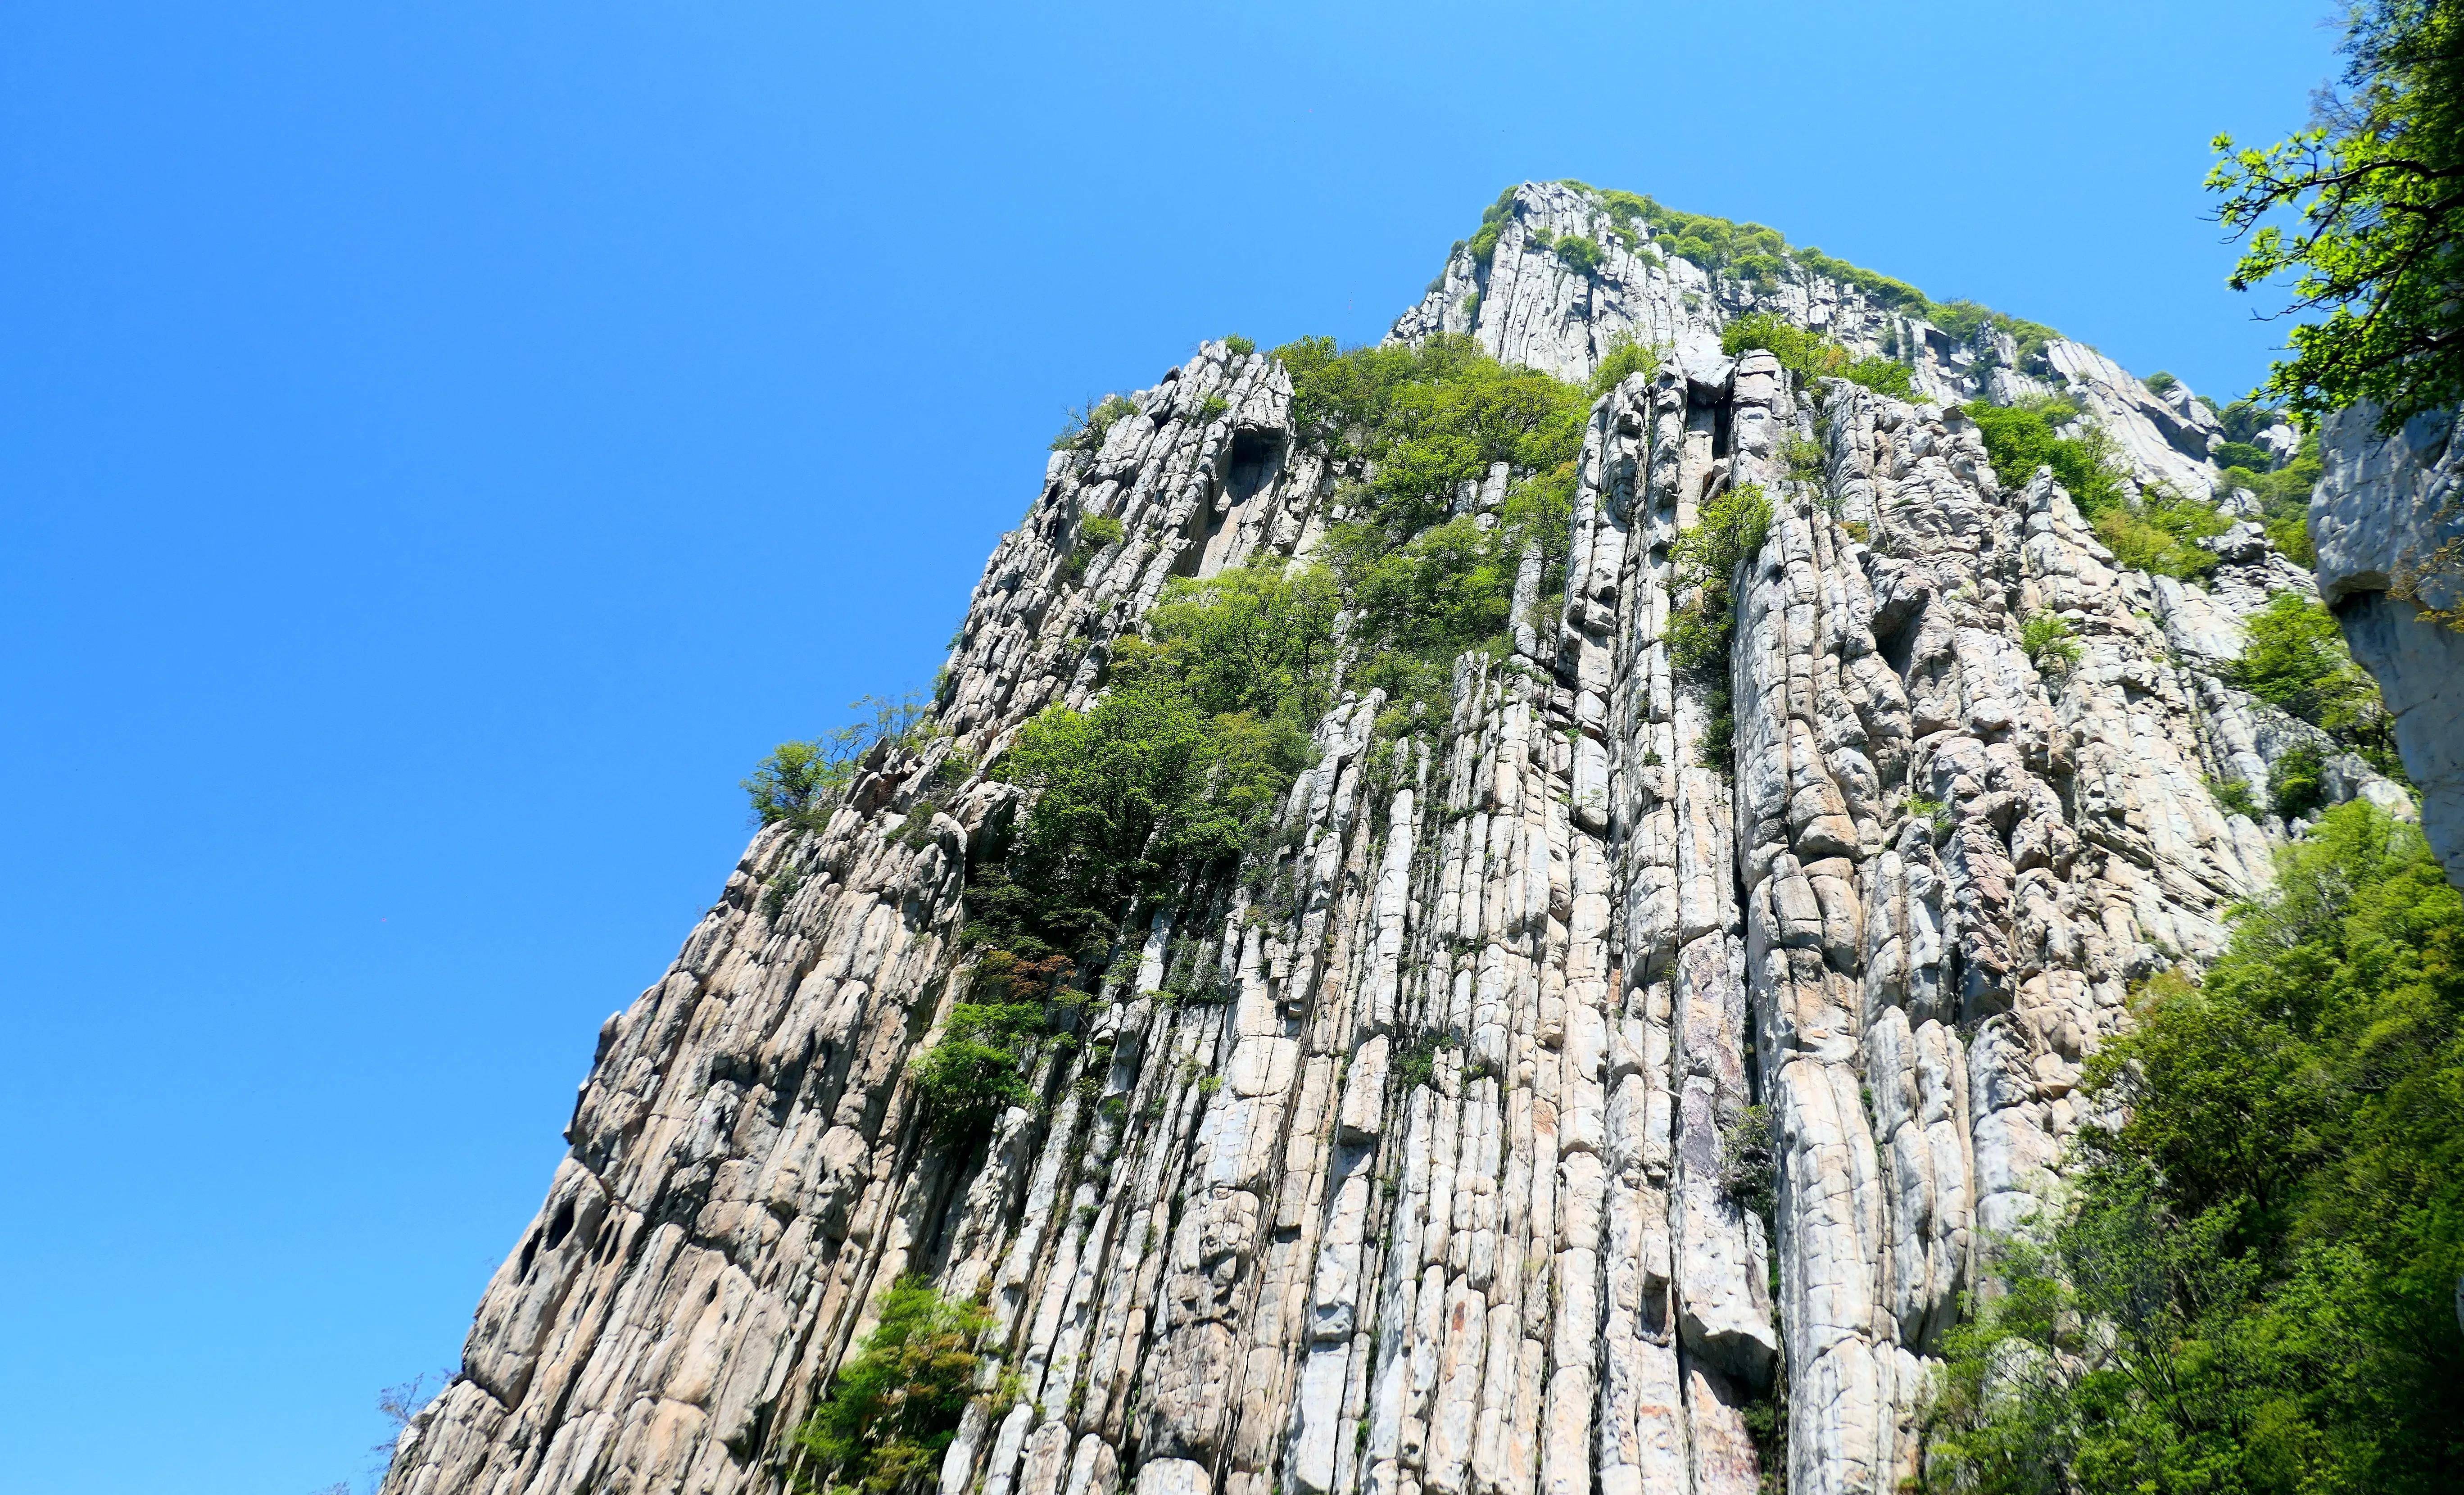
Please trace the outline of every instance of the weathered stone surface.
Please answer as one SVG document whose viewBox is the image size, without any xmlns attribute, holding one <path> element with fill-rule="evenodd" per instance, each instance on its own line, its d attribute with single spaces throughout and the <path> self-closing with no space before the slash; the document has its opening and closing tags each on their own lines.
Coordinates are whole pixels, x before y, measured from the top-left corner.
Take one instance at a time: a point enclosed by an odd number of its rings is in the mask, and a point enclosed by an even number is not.
<svg viewBox="0 0 2464 1495">
<path fill-rule="evenodd" d="M 981 1149 L 947 1150 L 918 1126 L 907 1063 L 968 992 L 958 951 L 966 846 L 1018 792 L 976 771 L 936 782 L 950 753 L 989 762 L 1036 710 L 1092 698 L 1106 655 L 1175 578 L 1311 550 L 1358 464 L 1298 439 L 1283 369 L 1216 342 L 1142 392 L 1097 450 L 1055 453 L 1026 520 L 994 551 L 953 655 L 928 746 L 877 754 L 825 829 L 762 831 L 666 977 L 607 1023 L 541 1212 L 484 1294 L 456 1380 L 404 1436 L 387 1495 L 735 1495 L 781 1489 L 790 1436 L 904 1272 L 987 1305 L 985 1388 L 942 1463 L 941 1495 L 1747 1495 L 1763 1476 L 1745 1413 L 1785 1379 L 1791 1488 L 1881 1493 L 1908 1472 L 1928 1355 L 2063 1164 L 2080 1063 L 2123 1021 L 2131 981 L 2210 956 L 2288 826 L 2220 810 L 2210 779 L 2255 784 L 2310 731 L 2228 685 L 2245 617 L 2303 576 L 2245 533 L 2205 588 L 2122 572 L 2048 473 L 1996 473 L 1956 401 L 2070 389 L 2122 442 L 2138 483 L 2197 488 L 2213 421 L 2074 343 L 2028 360 L 1999 332 L 1969 345 L 1819 275 L 1751 283 L 1677 258 L 1582 188 L 1525 186 L 1487 265 L 1462 251 L 1395 338 L 1467 331 L 1499 355 L 1579 378 L 1626 337 L 1667 353 L 1593 407 L 1578 466 L 1564 608 L 1518 607 L 1512 655 L 1458 660 L 1450 713 L 1380 737 L 1376 693 L 1337 702 L 1286 803 L 1275 849 L 1232 889 L 1185 890 L 1125 934 L 1079 1032 Z M 1673 664 L 1671 543 L 1721 489 L 1753 481 L 1773 500 L 1770 538 L 1736 576 L 1736 640 L 1725 671 Z M 1923 403 L 1899 403 L 1839 382 L 1797 389 L 1768 354 L 1720 355 L 1720 325 L 1763 310 L 1912 363 Z M 2072 622 L 2079 662 L 2043 672 L 2018 648 L 2022 622 L 2049 610 Z M 1517 475 L 1501 467 L 1463 487 L 1461 512 L 1490 514 Z M 1071 563 L 1085 517 L 1119 519 L 1122 540 Z M 1595 237 L 1602 262 L 1581 274 L 1541 237 Z M 1782 451 L 1819 439 L 1820 479 L 1793 477 Z M 2340 794 L 2396 795 L 2356 764 L 2336 769 Z M 1774 1160 L 1767 1214 L 1749 1161 L 1759 1142 Z M 931 787 L 930 835 L 899 834 Z M 786 869 L 802 879 L 780 907 L 762 890 Z"/>
<path fill-rule="evenodd" d="M 2395 722 L 2396 740 L 2409 776 L 2420 791 L 2423 827 L 2453 881 L 2464 887 L 2464 634 L 2425 610 L 2464 606 L 2464 492 L 2458 492 L 2464 451 L 2453 416 L 2418 416 L 2389 437 L 2376 432 L 2377 409 L 2365 406 L 2331 415 L 2321 427 L 2322 477 L 2311 499 L 2310 523 L 2317 549 L 2319 591 L 2336 610 L 2355 657 L 2376 677 Z"/>
</svg>

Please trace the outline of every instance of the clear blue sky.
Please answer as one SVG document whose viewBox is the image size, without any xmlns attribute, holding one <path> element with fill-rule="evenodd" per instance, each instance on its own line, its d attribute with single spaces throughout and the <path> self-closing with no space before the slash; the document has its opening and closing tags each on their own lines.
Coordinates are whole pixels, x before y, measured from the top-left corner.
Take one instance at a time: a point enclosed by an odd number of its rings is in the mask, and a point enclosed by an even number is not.
<svg viewBox="0 0 2464 1495">
<path fill-rule="evenodd" d="M 1152 381 L 1205 335 L 1375 337 L 1509 182 L 1569 175 L 1774 228 L 1945 297 L 1968 294 L 2226 398 L 2258 377 L 2275 334 L 2249 321 L 2198 191 L 2211 133 L 2281 134 L 2332 66 L 2325 4 L 1102 6 L 402 3 L 149 6 L 83 1 L 0 9 L 0 986 L 11 1206 L 0 1238 L 0 1491 L 297 1495 L 366 1473 L 376 1388 L 452 1361 L 481 1286 L 541 1197 L 599 1022 L 657 977 L 745 840 L 739 776 L 775 740 L 834 724 L 854 695 L 928 682 L 991 543 L 1031 499 L 1065 404 Z"/>
</svg>

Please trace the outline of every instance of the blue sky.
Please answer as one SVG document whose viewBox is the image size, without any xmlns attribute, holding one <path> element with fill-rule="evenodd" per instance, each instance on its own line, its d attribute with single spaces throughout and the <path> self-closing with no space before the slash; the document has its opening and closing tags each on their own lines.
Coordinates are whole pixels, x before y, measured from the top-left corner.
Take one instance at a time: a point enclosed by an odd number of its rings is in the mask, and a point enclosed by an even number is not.
<svg viewBox="0 0 2464 1495">
<path fill-rule="evenodd" d="M 1945 297 L 1969 295 L 2226 398 L 2256 381 L 2277 333 L 2249 320 L 2197 188 L 2216 129 L 2273 139 L 2332 68 L 2324 1 L 2070 5 L 884 6 L 486 3 L 151 6 L 0 8 L 0 1045 L 12 1203 L 0 1252 L 0 1491 L 297 1495 L 367 1473 L 377 1388 L 452 1361 L 481 1286 L 538 1203 L 600 1021 L 657 978 L 745 840 L 738 779 L 772 742 L 834 724 L 855 695 L 927 683 L 992 542 L 1029 502 L 1066 404 L 1151 382 L 1203 336 L 1375 338 L 1506 184 L 1565 175 L 1774 228 Z"/>
</svg>

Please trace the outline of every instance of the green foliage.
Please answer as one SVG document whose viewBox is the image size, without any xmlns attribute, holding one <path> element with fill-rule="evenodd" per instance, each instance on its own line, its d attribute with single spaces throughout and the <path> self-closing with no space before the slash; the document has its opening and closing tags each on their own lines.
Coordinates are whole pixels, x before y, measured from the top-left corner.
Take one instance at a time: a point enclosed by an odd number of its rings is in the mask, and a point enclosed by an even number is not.
<svg viewBox="0 0 2464 1495">
<path fill-rule="evenodd" d="M 2226 440 L 2210 456 L 2221 468 L 2236 468 L 2259 473 L 2269 473 L 2274 467 L 2273 455 L 2264 449 L 2254 444 Z"/>
<path fill-rule="evenodd" d="M 2285 751 L 2270 768 L 2268 789 L 2277 813 L 2289 818 L 2314 813 L 2325 807 L 2327 793 L 2324 755 L 2315 744 L 2304 743 Z"/>
<path fill-rule="evenodd" d="M 1595 274 L 1604 260 L 1603 251 L 1597 241 L 1589 237 L 1568 234 L 1557 238 L 1551 247 L 1561 261 L 1577 274 L 1589 276 Z"/>
<path fill-rule="evenodd" d="M 1456 652 L 1506 629 L 1518 557 L 1505 551 L 1467 516 L 1427 529 L 1398 547 L 1389 548 L 1380 533 L 1366 525 L 1344 525 L 1330 533 L 1329 549 L 1348 595 L 1358 605 L 1357 635 L 1368 648 L 1422 655 Z"/>
<path fill-rule="evenodd" d="M 1804 247 L 1792 250 L 1792 257 L 1803 268 L 1839 282 L 1857 287 L 1879 304 L 1895 309 L 1921 312 L 1929 304 L 1925 295 L 1912 285 L 1833 257 L 1816 248 Z"/>
<path fill-rule="evenodd" d="M 2259 496 L 2264 529 L 2272 544 L 2303 565 L 2316 565 L 2315 546 L 2306 529 L 2308 500 L 2323 471 L 2316 430 L 2305 433 L 2294 457 L 2282 468 L 2271 472 L 2260 466 L 2227 465 L 2222 477 L 2227 487 L 2252 490 Z"/>
<path fill-rule="evenodd" d="M 2237 779 L 2211 779 L 2206 781 L 2211 797 L 2222 809 L 2255 820 L 2263 813 L 2247 783 Z"/>
<path fill-rule="evenodd" d="M 2075 632 L 2067 621 L 2057 614 L 2038 613 L 2029 618 L 2022 627 L 2020 642 L 2023 651 L 2040 671 L 2067 671 L 2079 662 L 2080 652 Z"/>
<path fill-rule="evenodd" d="M 1672 658 L 1678 669 L 1694 671 L 1725 671 L 1734 619 L 1733 576 L 1738 566 L 1757 553 L 1766 539 L 1771 516 L 1769 500 L 1758 484 L 1743 484 L 1719 494 L 1703 506 L 1695 525 L 1680 533 L 1670 552 L 1675 586 L 1691 596 L 1672 612 L 1669 637 Z"/>
<path fill-rule="evenodd" d="M 1796 326 L 1771 313 L 1753 313 L 1731 321 L 1722 332 L 1722 350 L 1732 357 L 1752 349 L 1769 350 L 1781 363 L 1804 385 L 1837 373 L 1850 363 L 1846 352 L 1821 335 Z"/>
<path fill-rule="evenodd" d="M 2149 392 L 2162 396 L 2179 384 L 2178 378 L 2166 371 L 2160 370 L 2144 378 L 2143 384 Z"/>
<path fill-rule="evenodd" d="M 1468 337 L 1441 336 L 1417 348 L 1337 348 L 1330 339 L 1305 339 L 1277 350 L 1295 385 L 1294 417 L 1306 430 L 1370 458 L 1375 465 L 1369 483 L 1346 493 L 1349 517 L 1331 530 L 1325 551 L 1343 603 L 1356 613 L 1350 638 L 1358 655 L 1346 683 L 1387 691 L 1395 706 L 1444 709 L 1448 662 L 1465 649 L 1498 644 L 1509 625 L 1514 583 L 1527 547 L 1541 552 L 1543 601 L 1562 588 L 1577 454 L 1590 400 L 1584 389 L 1494 361 Z M 1484 480 L 1496 461 L 1531 474 L 1511 491 L 1498 523 L 1484 533 L 1470 517 L 1449 517 L 1463 484 Z"/>
<path fill-rule="evenodd" d="M 806 828 L 817 828 L 825 824 L 840 796 L 854 778 L 860 759 L 880 741 L 911 746 L 920 737 L 929 699 L 925 693 L 912 692 L 898 697 L 864 696 L 847 709 L 862 714 L 858 720 L 814 739 L 783 742 L 759 762 L 753 774 L 741 781 L 759 824 L 787 821 Z"/>
<path fill-rule="evenodd" d="M 1504 461 L 1526 471 L 1550 471 L 1578 455 L 1588 402 L 1581 390 L 1533 370 L 1499 363 L 1466 335 L 1440 335 L 1416 347 L 1385 346 L 1338 350 L 1331 338 L 1307 338 L 1275 350 L 1294 382 L 1293 419 L 1309 437 L 1349 445 L 1377 464 L 1359 519 L 1380 526 L 1397 544 L 1445 517 L 1460 483 L 1485 476 L 1491 463 Z"/>
<path fill-rule="evenodd" d="M 1237 358 L 1245 358 L 1256 352 L 1256 345 L 1253 340 L 1241 336 L 1235 335 L 1226 337 L 1223 341 L 1229 352 Z"/>
<path fill-rule="evenodd" d="M 1769 1219 L 1773 1211 L 1776 1181 L 1776 1160 L 1771 1144 L 1771 1118 L 1767 1106 L 1747 1106 L 1721 1128 L 1718 1175 L 1725 1195 L 1746 1212 Z"/>
<path fill-rule="evenodd" d="M 1779 453 L 1788 480 L 1818 488 L 1824 476 L 1824 454 L 1819 444 L 1814 440 L 1791 435 L 1781 441 Z"/>
<path fill-rule="evenodd" d="M 992 1323 L 980 1304 L 946 1302 L 922 1277 L 900 1278 L 884 1300 L 881 1317 L 859 1350 L 843 1364 L 827 1395 L 794 1435 L 790 1483 L 798 1495 L 923 1495 L 936 1486 L 938 1468 L 970 1398 L 979 1358 L 974 1347 Z"/>
<path fill-rule="evenodd" d="M 1196 424 L 1210 424 L 1222 416 L 1229 408 L 1229 403 L 1222 395 L 1211 393 L 1202 400 L 1195 415 Z"/>
<path fill-rule="evenodd" d="M 2334 616 L 2314 599 L 2290 591 L 2277 594 L 2264 608 L 2246 619 L 2244 649 L 2232 673 L 2232 683 L 2380 759 L 2392 759 L 2392 724 L 2373 678 L 2353 660 Z"/>
<path fill-rule="evenodd" d="M 1138 412 L 1135 404 L 1122 395 L 1111 395 L 1101 402 L 1071 409 L 1062 430 L 1049 444 L 1050 450 L 1093 451 L 1101 447 L 1110 429 L 1119 419 Z"/>
<path fill-rule="evenodd" d="M 1073 583 L 1082 576 L 1092 560 L 1104 550 L 1121 541 L 1125 532 L 1120 520 L 1111 516 L 1093 515 L 1080 520 L 1075 543 L 1065 563 L 1065 575 Z"/>
<path fill-rule="evenodd" d="M 2238 291 L 2292 279 L 2286 312 L 2307 319 L 2289 332 L 2294 358 L 2272 365 L 2265 391 L 2297 410 L 2319 414 L 2367 399 L 2383 407 L 2381 429 L 2390 432 L 2412 415 L 2464 400 L 2464 304 L 2454 293 L 2464 276 L 2464 195 L 2454 186 L 2464 167 L 2464 5 L 2454 0 L 2361 0 L 2346 12 L 2343 88 L 2315 101 L 2312 124 L 2267 148 L 2240 148 L 2223 133 L 2212 143 L 2220 158 L 2207 179 L 2222 223 L 2246 245 L 2229 281 Z"/>
<path fill-rule="evenodd" d="M 1460 1050 L 1463 1045 L 1460 1035 L 1451 1031 L 1422 1031 L 1410 1044 L 1397 1049 L 1393 1064 L 1393 1071 L 1398 1088 L 1407 1090 L 1413 1088 L 1429 1086 L 1434 1083 L 1437 1058 L 1441 1051 Z"/>
<path fill-rule="evenodd" d="M 1287 567 L 1269 555 L 1206 581 L 1176 580 L 1149 614 L 1147 637 L 1124 639 L 1115 649 L 1113 681 L 1122 690 L 1168 689 L 1206 717 L 1245 712 L 1263 720 L 1282 717 L 1305 728 L 1325 711 L 1335 616 L 1341 605 L 1331 574 L 1319 566 Z"/>
<path fill-rule="evenodd" d="M 1912 369 L 1898 361 L 1877 355 L 1853 360 L 1838 371 L 1839 376 L 1882 395 L 1904 401 L 1914 401 L 1917 397 Z"/>
<path fill-rule="evenodd" d="M 1913 398 L 1912 371 L 1899 362 L 1877 356 L 1855 358 L 1845 348 L 1816 333 L 1798 327 L 1772 314 L 1755 313 L 1737 319 L 1722 331 L 1722 347 L 1730 357 L 1750 349 L 1768 349 L 1804 385 L 1828 377 L 1841 377 L 1893 398 Z"/>
<path fill-rule="evenodd" d="M 1466 243 L 1472 256 L 1478 265 L 1485 269 L 1492 263 L 1497 244 L 1505 227 L 1511 219 L 1516 187 L 1509 187 L 1502 192 L 1492 205 L 1484 209 L 1480 227 Z"/>
<path fill-rule="evenodd" d="M 1125 898 L 1151 891 L 1177 862 L 1199 866 L 1236 854 L 1301 763 L 1306 743 L 1255 719 L 1210 718 L 1190 696 L 1158 680 L 1144 689 L 1126 687 L 1110 691 L 1087 713 L 1049 707 L 1027 724 L 1001 766 L 1004 777 L 1036 794 L 1031 812 L 1020 831 L 1015 856 L 1024 864 L 1019 882 L 1032 890 L 1047 916 L 1034 933 L 1062 949 L 1086 948 L 1067 935 L 1073 931 L 1107 932 L 1111 914 Z M 1049 915 L 1065 911 L 1067 916 L 1057 926 Z"/>
<path fill-rule="evenodd" d="M 1934 303 L 1927 308 L 1926 319 L 1963 342 L 1974 344 L 1989 328 L 2012 337 L 2016 347 L 2018 363 L 2023 366 L 2041 358 L 2049 342 L 2059 338 L 2060 334 L 2047 325 L 2013 318 L 1966 298 L 1944 303 Z"/>
<path fill-rule="evenodd" d="M 1932 836 L 1938 838 L 1947 831 L 1951 823 L 1949 807 L 1944 802 L 1920 795 L 1910 794 L 1905 801 L 1905 809 L 1911 820 L 1925 825 Z"/>
<path fill-rule="evenodd" d="M 781 868 L 764 881 L 760 906 L 764 917 L 775 921 L 782 913 L 785 907 L 802 886 L 803 874 L 799 868 L 789 866 Z"/>
<path fill-rule="evenodd" d="M 2093 521 L 2103 514 L 2125 506 L 2120 474 L 2113 466 L 2111 441 L 2092 425 L 2075 438 L 2057 435 L 2058 428 L 2077 412 L 2057 396 L 2004 408 L 1977 399 L 1961 408 L 1978 426 L 1998 479 L 2008 487 L 2025 485 L 2039 466 L 2049 466 L 2084 517 Z"/>
<path fill-rule="evenodd" d="M 2231 525 L 2212 505 L 2172 494 L 2169 490 L 2154 489 L 2144 495 L 2138 505 L 2112 508 L 2095 517 L 2096 532 L 2123 566 L 2184 579 L 2200 579 L 2212 572 L 2218 562 L 2217 557 L 2195 542 L 2223 533 Z"/>
<path fill-rule="evenodd" d="M 2047 326 L 2012 318 L 1969 300 L 1935 303 L 1914 286 L 1837 258 L 1815 247 L 1790 247 L 1777 230 L 1668 209 L 1650 197 L 1616 190 L 1604 191 L 1572 180 L 1564 184 L 1594 194 L 1611 217 L 1614 232 L 1633 249 L 1644 251 L 1634 226 L 1645 224 L 1662 248 L 1709 271 L 1768 283 L 1793 267 L 1858 289 L 1880 305 L 1927 319 L 1969 342 L 1989 325 L 2010 334 L 2017 343 L 2022 362 L 2038 357 L 2057 333 Z M 1855 367 L 1825 370 L 1897 398 L 1911 398 L 1906 366 L 1885 358 L 1857 360 Z M 1481 263 L 1487 264 L 1495 243 L 1492 232 L 1484 253 L 1479 236 L 1472 241 Z"/>
<path fill-rule="evenodd" d="M 1667 355 L 1667 349 L 1661 345 L 1637 342 L 1629 336 L 1615 341 L 1600 361 L 1587 385 L 1586 393 L 1595 401 L 1614 389 L 1627 378 L 1636 373 L 1652 374 Z"/>
<path fill-rule="evenodd" d="M 1218 866 L 1262 840 L 1277 803 L 1309 756 L 1309 730 L 1328 704 L 1337 598 L 1330 572 L 1262 561 L 1204 581 L 1175 581 L 1149 615 L 1145 634 L 1115 643 L 1108 692 L 1086 713 L 1053 706 L 1032 719 L 998 767 L 1002 777 L 1032 791 L 1031 808 L 1009 833 L 987 838 L 969 879 L 970 939 L 1023 960 L 1060 955 L 1089 961 L 1100 958 L 1124 907 L 1157 890 L 1169 875 Z"/>
<path fill-rule="evenodd" d="M 759 824 L 789 821 L 811 827 L 826 817 L 826 809 L 853 773 L 853 757 L 838 758 L 831 755 L 829 738 L 783 741 L 759 763 L 752 775 L 740 781 Z"/>
<path fill-rule="evenodd" d="M 2009 1289 L 1947 1340 L 1920 1488 L 1983 1491 L 2426 1493 L 2451 1489 L 2464 1462 L 2464 1342 L 2453 1314 L 2464 1240 L 2464 905 L 2416 830 L 2356 802 L 2336 808 L 2280 856 L 2274 890 L 2237 912 L 2229 949 L 2198 986 L 2168 972 L 2137 993 L 2136 1023 L 2089 1061 L 2083 1089 L 2104 1126 L 2083 1129 L 2079 1169 L 2067 1205 L 2006 1249 L 1996 1268 Z"/>
<path fill-rule="evenodd" d="M 1032 1108 L 1038 1099 L 1023 1076 L 1030 1047 L 1045 1026 L 1045 1008 L 1034 1001 L 956 1004 L 940 1039 L 910 1061 L 910 1072 L 929 1125 L 944 1142 L 965 1143 L 981 1136 L 1011 1107 Z M 996 951 L 1004 965 L 989 976 L 979 970 L 978 984 L 998 990 L 1030 984 L 1024 973 L 1056 978 L 1067 962 L 1057 957 L 1028 963 Z M 1040 997 L 1045 988 L 1029 986 Z"/>
</svg>

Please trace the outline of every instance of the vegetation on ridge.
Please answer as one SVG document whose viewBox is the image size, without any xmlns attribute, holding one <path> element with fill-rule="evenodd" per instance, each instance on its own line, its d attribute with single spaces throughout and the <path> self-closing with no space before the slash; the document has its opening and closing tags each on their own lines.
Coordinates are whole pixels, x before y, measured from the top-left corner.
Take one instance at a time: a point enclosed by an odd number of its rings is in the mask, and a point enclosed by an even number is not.
<svg viewBox="0 0 2464 1495">
<path fill-rule="evenodd" d="M 1730 357 L 1751 349 L 1770 350 L 1786 369 L 1809 385 L 1825 377 L 1839 377 L 1896 399 L 1915 399 L 1911 368 L 1898 361 L 1879 356 L 1857 357 L 1837 342 L 1767 313 L 1753 313 L 1731 321 L 1722 332 L 1721 348 Z"/>
<path fill-rule="evenodd" d="M 2014 488 L 2029 481 L 2038 467 L 2047 465 L 2099 538 L 2123 566 L 2184 579 L 2203 578 L 2216 568 L 2217 556 L 2196 544 L 2231 527 L 2212 505 L 2156 487 L 2131 498 L 2109 437 L 2091 423 L 2083 423 L 2076 434 L 2062 435 L 2061 427 L 2077 417 L 2077 407 L 2060 397 L 2051 397 L 2000 407 L 1981 399 L 1961 407 L 1978 427 L 1998 480 Z"/>
</svg>

